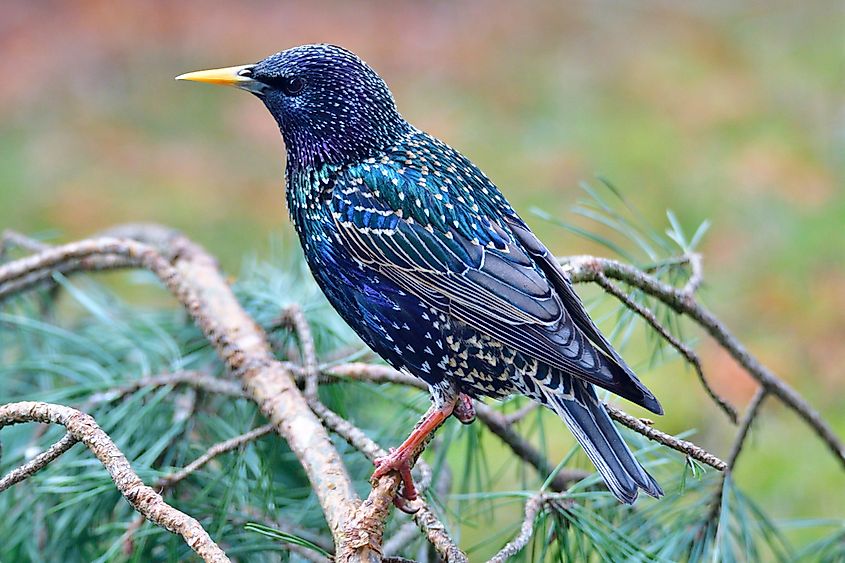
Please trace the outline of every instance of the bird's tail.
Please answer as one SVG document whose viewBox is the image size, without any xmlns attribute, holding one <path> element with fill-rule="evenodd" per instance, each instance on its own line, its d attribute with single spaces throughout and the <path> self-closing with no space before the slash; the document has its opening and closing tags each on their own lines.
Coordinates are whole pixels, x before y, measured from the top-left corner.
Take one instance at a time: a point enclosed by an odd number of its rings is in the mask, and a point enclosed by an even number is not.
<svg viewBox="0 0 845 563">
<path fill-rule="evenodd" d="M 633 504 L 638 495 L 638 489 L 642 489 L 656 499 L 663 495 L 663 491 L 654 479 L 639 463 L 623 440 L 606 411 L 599 402 L 592 385 L 574 378 L 572 393 L 566 395 L 546 394 L 544 403 L 563 419 L 603 478 L 610 491 L 623 503 Z"/>
</svg>

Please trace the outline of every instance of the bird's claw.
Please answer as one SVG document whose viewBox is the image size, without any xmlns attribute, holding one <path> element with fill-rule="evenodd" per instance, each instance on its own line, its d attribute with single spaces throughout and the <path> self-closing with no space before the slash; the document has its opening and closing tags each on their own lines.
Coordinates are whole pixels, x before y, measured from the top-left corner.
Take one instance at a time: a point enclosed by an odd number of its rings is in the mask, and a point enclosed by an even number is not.
<svg viewBox="0 0 845 563">
<path fill-rule="evenodd" d="M 420 510 L 420 504 L 418 500 L 418 496 L 411 472 L 411 465 L 407 455 L 391 447 L 387 456 L 379 457 L 374 460 L 375 470 L 371 480 L 376 480 L 386 475 L 392 471 L 397 471 L 402 481 L 402 490 L 393 498 L 393 504 L 400 510 L 409 514 L 413 514 Z"/>
<path fill-rule="evenodd" d="M 458 397 L 457 401 L 454 407 L 453 414 L 462 424 L 471 424 L 476 419 L 476 414 L 472 398 L 465 394 L 461 393 Z"/>
</svg>

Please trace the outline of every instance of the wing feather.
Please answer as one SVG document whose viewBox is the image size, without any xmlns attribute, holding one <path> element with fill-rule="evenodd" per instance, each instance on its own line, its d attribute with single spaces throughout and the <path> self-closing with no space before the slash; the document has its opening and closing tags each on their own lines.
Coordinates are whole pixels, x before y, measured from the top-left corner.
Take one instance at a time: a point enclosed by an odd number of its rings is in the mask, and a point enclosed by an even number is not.
<svg viewBox="0 0 845 563">
<path fill-rule="evenodd" d="M 657 402 L 628 369 L 618 367 L 621 360 L 594 326 L 564 276 L 542 260 L 549 254 L 512 210 L 499 217 L 488 216 L 478 205 L 462 207 L 459 214 L 454 205 L 450 210 L 454 217 L 451 227 L 444 221 L 430 222 L 431 212 L 423 212 L 421 203 L 435 201 L 434 197 L 415 198 L 416 207 L 401 196 L 404 205 L 395 209 L 396 197 L 369 175 L 352 184 L 357 188 L 334 194 L 330 202 L 336 235 L 356 260 L 378 270 L 405 290 L 419 296 L 431 307 L 521 352 L 572 375 L 594 383 L 649 408 Z M 391 178 L 389 174 L 373 174 L 377 178 Z M 477 231 L 466 231 L 470 225 Z"/>
</svg>

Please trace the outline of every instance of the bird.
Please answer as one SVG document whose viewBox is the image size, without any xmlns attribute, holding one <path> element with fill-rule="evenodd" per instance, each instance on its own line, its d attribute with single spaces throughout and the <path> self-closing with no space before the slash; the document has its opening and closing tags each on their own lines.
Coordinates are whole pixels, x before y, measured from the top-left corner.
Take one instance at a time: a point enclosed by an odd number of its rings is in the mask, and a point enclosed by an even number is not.
<svg viewBox="0 0 845 563">
<path fill-rule="evenodd" d="M 278 124 L 286 148 L 285 189 L 288 211 L 311 273 L 332 306 L 368 347 L 396 369 L 425 381 L 433 404 L 402 445 L 375 461 L 374 479 L 397 470 L 402 484 L 401 500 L 416 499 L 410 467 L 429 437 L 451 415 L 468 424 L 474 417 L 473 401 L 522 394 L 552 410 L 563 420 L 600 474 L 611 493 L 622 503 L 633 504 L 640 490 L 658 499 L 663 493 L 658 483 L 640 464 L 622 438 L 596 394 L 598 386 L 660 415 L 663 407 L 595 325 L 558 261 L 516 212 L 496 185 L 468 158 L 439 139 L 415 127 L 401 116 L 386 81 L 366 63 L 348 49 L 329 44 L 310 44 L 290 48 L 251 64 L 186 73 L 176 79 L 238 87 L 258 97 Z"/>
</svg>

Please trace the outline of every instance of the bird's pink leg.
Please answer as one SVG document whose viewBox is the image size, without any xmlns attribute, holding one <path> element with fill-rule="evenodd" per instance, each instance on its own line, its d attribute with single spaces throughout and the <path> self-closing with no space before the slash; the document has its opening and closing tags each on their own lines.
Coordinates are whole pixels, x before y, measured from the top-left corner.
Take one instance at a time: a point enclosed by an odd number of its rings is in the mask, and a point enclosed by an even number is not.
<svg viewBox="0 0 845 563">
<path fill-rule="evenodd" d="M 418 497 L 411 474 L 411 462 L 420 452 L 430 436 L 455 410 L 458 398 L 439 407 L 432 406 L 417 424 L 409 436 L 398 448 L 391 449 L 389 455 L 378 458 L 374 461 L 375 468 L 372 479 L 376 480 L 386 475 L 392 471 L 397 471 L 402 479 L 403 485 L 402 499 L 397 499 L 393 501 L 397 507 L 406 512 L 416 512 L 405 501 L 413 501 Z"/>
<path fill-rule="evenodd" d="M 463 424 L 471 424 L 476 419 L 476 414 L 473 403 L 473 399 L 467 395 L 462 393 L 459 394 L 457 402 L 454 408 L 453 415 Z"/>
</svg>

